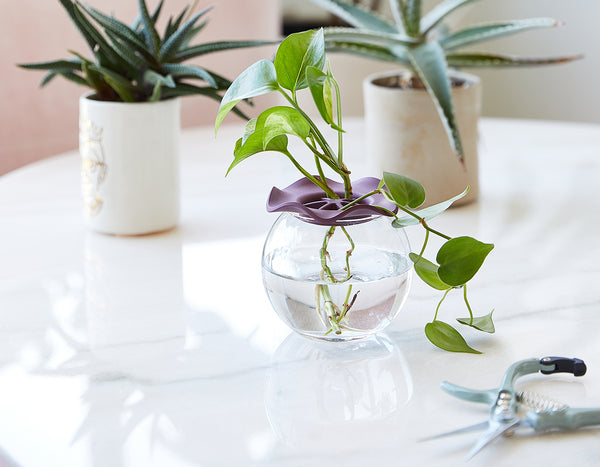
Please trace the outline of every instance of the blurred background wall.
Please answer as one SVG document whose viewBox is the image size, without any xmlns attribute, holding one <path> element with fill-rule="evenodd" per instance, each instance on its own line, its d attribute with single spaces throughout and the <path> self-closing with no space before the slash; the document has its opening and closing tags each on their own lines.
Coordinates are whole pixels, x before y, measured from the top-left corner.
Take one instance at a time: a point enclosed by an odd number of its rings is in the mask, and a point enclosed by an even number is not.
<svg viewBox="0 0 600 467">
<path fill-rule="evenodd" d="M 486 50 L 528 55 L 584 54 L 584 59 L 570 64 L 546 67 L 494 70 L 468 70 L 483 77 L 485 116 L 600 122 L 600 93 L 595 85 L 600 79 L 600 33 L 595 23 L 600 16 L 600 0 L 479 0 L 451 15 L 451 23 L 458 25 L 481 21 L 547 16 L 565 21 L 565 26 L 544 30 L 536 30 L 485 44 Z M 65 57 L 67 48 L 89 53 L 57 0 L 1 0 L 0 31 L 0 81 L 0 174 L 34 161 L 78 147 L 78 99 L 85 89 L 56 78 L 45 90 L 37 87 L 44 73 L 18 69 L 14 64 Z M 230 39 L 271 39 L 280 37 L 283 26 L 286 32 L 332 23 L 333 19 L 304 0 L 200 0 L 199 7 L 215 4 L 209 25 L 198 37 L 199 41 Z M 345 110 L 346 115 L 362 115 L 362 81 L 370 73 L 392 69 L 391 64 L 337 54 L 330 56 L 334 72 L 341 83 Z M 276 48 L 263 47 L 208 55 L 202 60 L 193 61 L 233 78 L 248 65 L 271 54 Z M 183 99 L 183 126 L 213 123 L 217 104 L 201 97 Z M 87 0 L 91 5 L 124 19 L 134 19 L 138 3 L 133 0 Z M 164 14 L 179 11 L 192 0 L 166 0 Z M 440 0 L 424 0 L 424 7 L 427 11 Z M 378 0 L 383 14 L 389 14 L 386 0 Z M 147 0 L 152 9 L 158 0 Z M 360 0 L 369 4 L 375 0 Z"/>
</svg>

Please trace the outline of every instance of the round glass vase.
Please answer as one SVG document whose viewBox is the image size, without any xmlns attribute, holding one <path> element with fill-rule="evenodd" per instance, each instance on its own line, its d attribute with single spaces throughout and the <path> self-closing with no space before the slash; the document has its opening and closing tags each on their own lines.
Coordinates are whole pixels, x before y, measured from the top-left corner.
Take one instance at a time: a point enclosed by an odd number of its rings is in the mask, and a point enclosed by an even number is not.
<svg viewBox="0 0 600 467">
<path fill-rule="evenodd" d="M 263 282 L 271 304 L 281 319 L 293 330 L 304 336 L 331 341 L 345 341 L 364 338 L 382 330 L 390 324 L 404 303 L 409 292 L 412 274 L 412 264 L 409 258 L 410 246 L 404 230 L 393 228 L 390 217 L 373 215 L 336 225 L 317 225 L 301 215 L 285 212 L 274 223 L 265 242 L 262 259 Z"/>
</svg>

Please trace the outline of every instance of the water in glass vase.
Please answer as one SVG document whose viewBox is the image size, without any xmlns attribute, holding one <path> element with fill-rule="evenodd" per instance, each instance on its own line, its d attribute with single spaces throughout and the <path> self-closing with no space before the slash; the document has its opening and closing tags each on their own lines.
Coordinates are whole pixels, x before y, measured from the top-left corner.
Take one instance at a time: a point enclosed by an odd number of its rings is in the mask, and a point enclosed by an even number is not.
<svg viewBox="0 0 600 467">
<path fill-rule="evenodd" d="M 373 246 L 364 248 L 352 255 L 349 271 L 344 262 L 330 264 L 331 275 L 324 274 L 322 268 L 315 268 L 314 251 L 304 250 L 296 255 L 296 269 L 293 276 L 274 273 L 269 267 L 263 266 L 263 280 L 269 298 L 274 308 L 287 325 L 301 334 L 311 337 L 330 340 L 351 340 L 366 337 L 386 327 L 399 311 L 409 293 L 411 277 L 411 262 L 405 255 L 379 249 Z M 267 259 L 266 264 L 272 263 Z"/>
</svg>

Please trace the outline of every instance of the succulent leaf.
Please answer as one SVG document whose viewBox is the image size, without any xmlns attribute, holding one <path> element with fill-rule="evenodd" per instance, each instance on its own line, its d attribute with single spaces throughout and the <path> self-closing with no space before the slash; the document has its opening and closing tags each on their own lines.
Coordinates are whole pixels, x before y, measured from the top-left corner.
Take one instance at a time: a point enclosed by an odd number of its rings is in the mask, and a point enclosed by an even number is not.
<svg viewBox="0 0 600 467">
<path fill-rule="evenodd" d="M 400 62 L 409 65 L 410 63 L 404 49 L 399 48 L 394 48 L 393 51 L 388 48 L 381 46 L 373 45 L 365 43 L 356 43 L 345 41 L 326 41 L 326 48 L 328 52 L 342 52 L 373 59 L 392 62 Z"/>
<path fill-rule="evenodd" d="M 421 6 L 421 0 L 406 0 L 405 7 L 405 12 L 404 19 L 405 29 L 407 34 L 412 37 L 418 37 L 420 32 Z"/>
<path fill-rule="evenodd" d="M 472 52 L 474 53 L 460 53 L 448 54 L 446 57 L 448 65 L 454 67 L 511 67 L 532 65 L 530 66 L 566 63 L 581 58 L 581 56 L 565 56 L 540 58 L 516 57 L 508 55 Z"/>
<path fill-rule="evenodd" d="M 186 48 L 178 52 L 173 59 L 174 62 L 179 62 L 200 56 L 205 54 L 234 49 L 241 48 L 273 44 L 273 41 L 217 41 L 197 45 Z"/>
<path fill-rule="evenodd" d="M 224 89 L 219 87 L 213 75 L 203 68 L 178 64 L 165 64 L 161 68 L 174 77 L 179 79 L 190 78 L 198 78 L 204 80 L 212 87 L 216 89 Z"/>
<path fill-rule="evenodd" d="M 134 102 L 135 100 L 133 93 L 133 88 L 128 79 L 107 68 L 93 64 L 89 66 L 90 70 L 96 71 L 102 75 L 104 79 L 114 90 L 124 102 Z"/>
<path fill-rule="evenodd" d="M 421 19 L 420 28 L 422 35 L 426 35 L 448 15 L 457 9 L 476 0 L 445 0 L 435 7 Z"/>
<path fill-rule="evenodd" d="M 231 81 L 202 67 L 182 65 L 185 60 L 212 52 L 271 44 L 275 41 L 222 41 L 189 46 L 190 41 L 206 26 L 206 21 L 197 23 L 212 7 L 207 8 L 188 19 L 190 7 L 185 7 L 177 16 L 169 18 L 163 38 L 157 33 L 156 24 L 163 5 L 161 0 L 154 11 L 149 13 L 146 0 L 138 0 L 139 14 L 131 26 L 90 6 L 82 4 L 77 0 L 59 0 L 79 32 L 84 38 L 94 55 L 90 61 L 79 54 L 74 54 L 79 58 L 72 60 L 60 60 L 18 65 L 23 68 L 48 71 L 40 85 L 45 85 L 58 76 L 92 88 L 100 100 L 151 101 L 178 96 L 200 94 L 220 102 L 222 93 L 218 93 L 231 85 Z M 209 88 L 194 86 L 181 80 L 205 80 Z M 232 112 L 245 117 L 242 111 L 234 108 Z"/>
<path fill-rule="evenodd" d="M 161 61 L 169 60 L 189 38 L 189 36 L 193 31 L 194 25 L 202 16 L 214 7 L 210 6 L 197 14 L 191 19 L 186 22 L 182 27 L 172 34 L 170 36 L 161 46 L 159 54 Z"/>
<path fill-rule="evenodd" d="M 395 26 L 389 23 L 374 13 L 360 6 L 351 4 L 342 0 L 309 0 L 316 4 L 331 12 L 351 25 L 358 28 L 363 28 L 369 30 L 385 32 L 394 34 L 398 32 Z"/>
<path fill-rule="evenodd" d="M 440 43 L 444 50 L 450 50 L 455 48 L 462 47 L 490 40 L 536 28 L 553 27 L 559 23 L 551 18 L 532 18 L 530 19 L 507 21 L 496 23 L 483 24 L 469 27 L 446 36 L 441 39 Z"/>
<path fill-rule="evenodd" d="M 421 42 L 411 37 L 399 34 L 394 34 L 343 27 L 329 27 L 324 29 L 326 41 L 346 41 L 348 42 L 376 44 L 388 46 L 390 47 L 399 45 L 408 47 L 417 45 Z"/>
<path fill-rule="evenodd" d="M 140 12 L 141 22 L 144 26 L 143 33 L 147 46 L 153 51 L 154 56 L 158 56 L 160 48 L 160 39 L 154 25 L 158 12 L 157 13 L 154 20 L 150 17 L 145 0 L 138 0 L 138 3 Z M 162 7 L 162 1 L 161 3 L 158 8 Z"/>
<path fill-rule="evenodd" d="M 416 71 L 419 77 L 423 82 L 432 98 L 448 136 L 452 148 L 456 153 L 461 161 L 465 159 L 453 108 L 451 96 L 451 87 L 449 78 L 447 74 L 447 65 L 443 50 L 437 42 L 428 42 L 409 50 L 408 54 L 411 64 Z"/>
</svg>

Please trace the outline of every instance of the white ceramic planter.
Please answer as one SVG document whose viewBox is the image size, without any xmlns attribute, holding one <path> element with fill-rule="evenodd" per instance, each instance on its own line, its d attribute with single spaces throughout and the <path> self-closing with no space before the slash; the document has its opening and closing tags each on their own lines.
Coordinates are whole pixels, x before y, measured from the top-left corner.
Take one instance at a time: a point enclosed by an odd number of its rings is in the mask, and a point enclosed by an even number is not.
<svg viewBox="0 0 600 467">
<path fill-rule="evenodd" d="M 125 103 L 96 101 L 90 92 L 80 98 L 79 144 L 82 161 L 82 191 L 86 224 L 93 230 L 104 233 L 119 235 L 139 235 L 163 231 L 176 226 L 179 216 L 179 150 L 180 128 L 180 99 L 173 99 L 151 103 Z"/>
<path fill-rule="evenodd" d="M 368 76 L 364 82 L 365 114 L 369 162 L 375 172 L 389 171 L 410 177 L 424 185 L 427 194 L 426 205 L 431 205 L 450 198 L 460 193 L 469 185 L 470 193 L 455 204 L 463 204 L 476 200 L 478 195 L 478 120 L 481 110 L 481 84 L 478 77 L 454 71 L 451 76 L 465 81 L 466 85 L 452 88 L 452 98 L 465 155 L 464 167 L 453 152 L 438 113 L 428 93 L 423 89 L 401 89 L 378 85 L 391 77 L 398 75 L 398 71 Z"/>
</svg>

